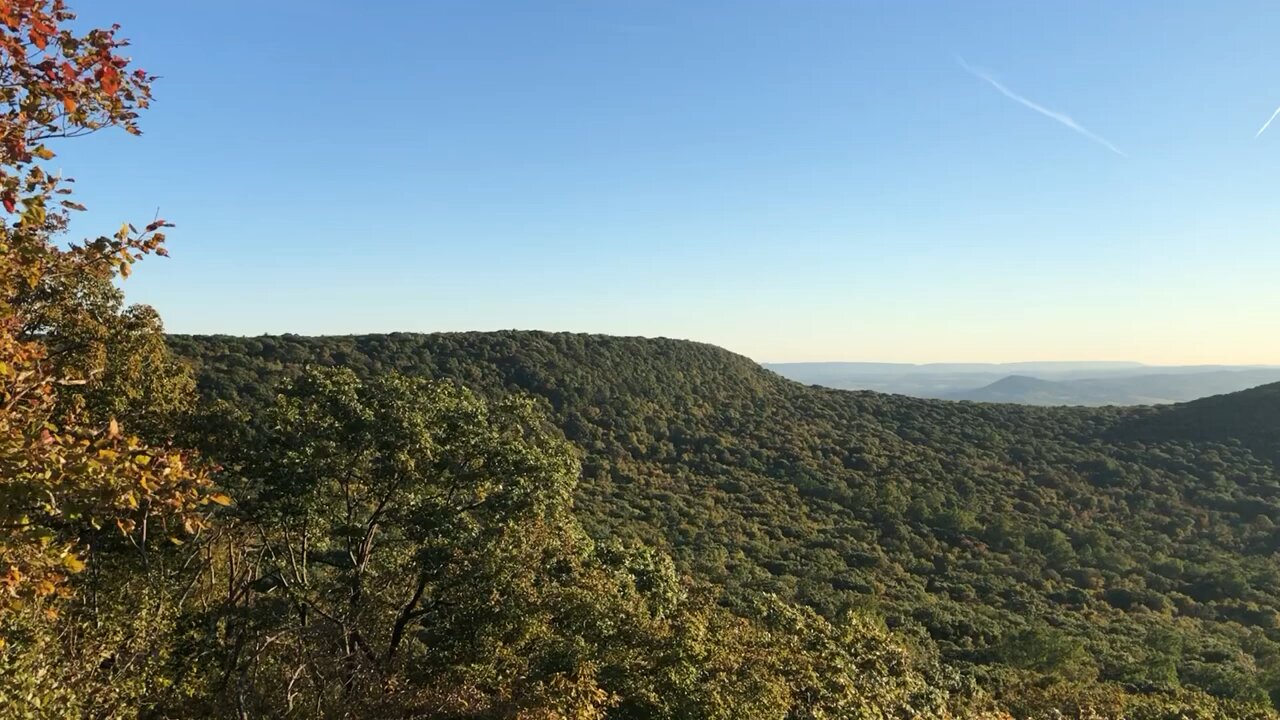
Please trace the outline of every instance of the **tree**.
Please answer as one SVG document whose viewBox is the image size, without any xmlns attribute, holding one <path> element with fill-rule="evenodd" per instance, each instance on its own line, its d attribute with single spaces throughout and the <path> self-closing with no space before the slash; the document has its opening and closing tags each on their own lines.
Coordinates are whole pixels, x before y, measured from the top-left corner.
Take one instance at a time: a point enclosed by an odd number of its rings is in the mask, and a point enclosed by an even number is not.
<svg viewBox="0 0 1280 720">
<path fill-rule="evenodd" d="M 134 341 L 149 337 L 154 357 L 157 323 L 146 310 L 122 311 L 111 280 L 127 276 L 133 263 L 150 253 L 163 254 L 165 221 L 157 219 L 140 231 L 126 223 L 116 234 L 81 243 L 60 242 L 71 212 L 84 209 L 70 198 L 70 181 L 47 170 L 56 142 L 113 127 L 137 134 L 136 113 L 149 104 L 152 77 L 141 70 L 130 70 L 114 27 L 78 33 L 67 27 L 74 17 L 61 0 L 0 0 L 0 281 L 0 642 L 0 706 L 22 697 L 22 708 L 40 714 L 52 703 L 68 707 L 67 693 L 88 689 L 56 685 L 67 673 L 47 671 L 67 628 L 57 629 L 59 602 L 75 590 L 71 579 L 91 562 L 88 539 L 105 528 L 125 539 L 144 564 L 159 544 L 197 532 L 204 524 L 204 508 L 211 498 L 208 479 L 182 451 L 149 444 L 129 431 L 132 411 L 145 404 L 161 407 L 164 379 L 121 371 L 146 353 Z M 97 341 L 74 347 L 68 343 L 96 305 Z M 130 344 L 129 359 L 115 353 Z M 130 384 L 160 382 L 144 390 Z"/>
<path fill-rule="evenodd" d="M 451 687 L 470 686 L 477 697 L 503 695 L 501 666 L 523 660 L 510 654 L 528 628 L 528 601 L 557 546 L 570 542 L 569 495 L 578 470 L 574 454 L 526 400 L 516 398 L 492 405 L 453 385 L 390 375 L 365 384 L 348 371 L 314 369 L 287 386 L 263 422 L 270 432 L 258 446 L 228 457 L 229 482 L 245 499 L 237 511 L 246 571 L 228 599 L 245 617 L 229 619 L 226 634 L 233 644 L 226 674 L 216 685 L 237 690 L 236 702 L 261 707 L 296 704 L 300 695 L 321 707 L 343 707 L 380 694 L 391 678 L 414 676 L 417 689 L 438 686 L 447 675 Z M 269 652 L 261 645 L 278 632 L 298 639 L 298 643 L 279 643 Z"/>
</svg>

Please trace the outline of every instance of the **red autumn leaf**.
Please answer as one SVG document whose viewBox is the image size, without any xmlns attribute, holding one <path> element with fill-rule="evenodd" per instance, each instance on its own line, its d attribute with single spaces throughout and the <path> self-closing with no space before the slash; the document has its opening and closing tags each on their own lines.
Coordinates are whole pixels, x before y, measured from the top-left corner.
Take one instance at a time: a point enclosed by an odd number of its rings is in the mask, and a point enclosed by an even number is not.
<svg viewBox="0 0 1280 720">
<path fill-rule="evenodd" d="M 103 91 L 110 95 L 115 95 L 120 89 L 119 71 L 113 66 L 108 64 L 103 66 L 100 80 Z"/>
<path fill-rule="evenodd" d="M 3 200 L 3 206 L 7 212 L 11 213 L 15 212 L 16 208 L 16 204 L 13 199 L 9 197 L 5 197 Z"/>
</svg>

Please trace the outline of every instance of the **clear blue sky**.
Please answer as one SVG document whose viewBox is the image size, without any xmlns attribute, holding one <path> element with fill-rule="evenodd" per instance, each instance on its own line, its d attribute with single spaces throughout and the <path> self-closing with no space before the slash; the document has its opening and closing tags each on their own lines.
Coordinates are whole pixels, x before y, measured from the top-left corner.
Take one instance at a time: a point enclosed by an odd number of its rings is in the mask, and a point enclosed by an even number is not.
<svg viewBox="0 0 1280 720">
<path fill-rule="evenodd" d="M 176 223 L 169 260 L 147 261 L 125 285 L 130 300 L 156 305 L 173 331 L 304 334 L 526 328 L 680 337 L 716 343 L 762 360 L 1004 361 L 1052 359 L 1130 359 L 1154 362 L 1280 362 L 1280 125 L 1253 137 L 1280 103 L 1280 2 L 855 2 L 851 0 L 539 0 L 182 2 L 76 2 L 85 22 L 121 22 L 138 64 L 163 76 L 140 140 L 113 133 L 62 147 L 61 157 L 92 211 L 75 226 L 84 235 L 161 214 Z M 1004 93 L 994 84 L 1045 109 L 1068 116 L 1094 139 Z"/>
</svg>

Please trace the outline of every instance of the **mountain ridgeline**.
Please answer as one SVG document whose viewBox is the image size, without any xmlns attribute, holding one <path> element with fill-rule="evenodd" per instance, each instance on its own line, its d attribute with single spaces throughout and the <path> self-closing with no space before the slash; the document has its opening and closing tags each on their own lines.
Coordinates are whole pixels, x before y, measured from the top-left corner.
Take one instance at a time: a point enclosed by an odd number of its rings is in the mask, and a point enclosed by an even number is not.
<svg viewBox="0 0 1280 720">
<path fill-rule="evenodd" d="M 1164 408 L 1057 408 L 953 402 L 804 386 L 714 346 L 681 341 L 535 332 L 499 332 L 318 337 L 169 336 L 170 347 L 194 366 L 202 395 L 255 414 L 275 397 L 279 384 L 309 365 L 346 366 L 365 379 L 395 372 L 455 382 L 490 397 L 532 394 L 581 456 L 582 476 L 574 492 L 576 513 L 591 535 L 644 542 L 670 553 L 680 571 L 721 588 L 728 607 L 770 593 L 834 618 L 850 610 L 883 619 L 889 628 L 936 648 L 942 660 L 994 691 L 1023 676 L 1145 695 L 1202 692 L 1259 713 L 1280 701 L 1280 452 L 1280 384 Z M 1217 717 L 1212 713 L 1140 717 Z"/>
<path fill-rule="evenodd" d="M 1148 366 L 1137 363 L 1099 362 L 1031 362 L 999 364 L 934 364 L 918 365 L 883 363 L 786 363 L 765 365 L 770 369 L 798 382 L 842 389 L 864 389 L 929 398 L 1043 405 L 1069 405 L 1088 406 L 1168 404 L 1239 391 L 1280 381 L 1280 368 L 1272 366 Z"/>
<path fill-rule="evenodd" d="M 1087 406 L 1168 404 L 1235 392 L 1280 381 L 1280 369 L 1255 369 L 1251 370 L 1225 370 L 1191 373 L 1169 373 L 1116 377 L 1051 380 L 1019 375 L 1009 376 L 981 388 L 945 394 L 945 399 L 1048 405 L 1083 405 Z"/>
</svg>

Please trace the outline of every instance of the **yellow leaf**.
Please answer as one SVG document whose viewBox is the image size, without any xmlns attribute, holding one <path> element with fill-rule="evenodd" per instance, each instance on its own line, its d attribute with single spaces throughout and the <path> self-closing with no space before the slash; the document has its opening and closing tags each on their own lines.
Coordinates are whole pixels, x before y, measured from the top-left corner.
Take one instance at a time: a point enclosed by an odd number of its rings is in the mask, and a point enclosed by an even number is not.
<svg viewBox="0 0 1280 720">
<path fill-rule="evenodd" d="M 36 148 L 32 153 L 43 160 L 49 160 L 56 156 L 55 154 L 45 146 L 41 145 Z"/>
<path fill-rule="evenodd" d="M 223 506 L 229 506 L 232 502 L 231 498 L 228 495 L 220 493 L 213 493 L 207 497 L 210 501 Z"/>
<path fill-rule="evenodd" d="M 73 573 L 78 573 L 83 571 L 85 567 L 85 564 L 73 554 L 68 554 L 63 557 L 62 562 L 63 566 Z"/>
</svg>

